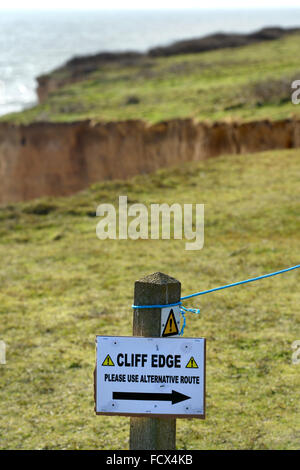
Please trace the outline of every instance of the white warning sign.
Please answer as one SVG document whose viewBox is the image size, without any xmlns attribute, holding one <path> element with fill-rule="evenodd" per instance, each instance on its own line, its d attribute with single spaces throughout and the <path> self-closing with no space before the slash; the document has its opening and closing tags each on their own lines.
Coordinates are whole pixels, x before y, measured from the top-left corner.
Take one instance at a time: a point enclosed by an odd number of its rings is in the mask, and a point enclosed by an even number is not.
<svg viewBox="0 0 300 470">
<path fill-rule="evenodd" d="M 164 337 L 170 337 L 179 336 L 180 330 L 180 309 L 179 305 L 174 307 L 166 307 L 162 309 L 161 314 L 161 336 Z"/>
<path fill-rule="evenodd" d="M 119 337 L 97 336 L 96 341 L 97 350 L 96 357 L 95 390 L 95 410 L 97 414 L 112 414 L 136 416 L 155 416 L 166 415 L 178 417 L 193 417 L 204 418 L 205 414 L 205 338 L 175 338 L 171 341 L 167 338 Z"/>
</svg>

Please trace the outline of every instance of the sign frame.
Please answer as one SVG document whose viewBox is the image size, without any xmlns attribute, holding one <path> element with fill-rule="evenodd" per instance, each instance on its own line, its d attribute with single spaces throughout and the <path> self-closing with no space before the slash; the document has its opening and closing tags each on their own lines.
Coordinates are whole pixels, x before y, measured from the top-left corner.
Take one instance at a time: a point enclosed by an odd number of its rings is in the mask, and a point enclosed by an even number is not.
<svg viewBox="0 0 300 470">
<path fill-rule="evenodd" d="M 165 418 L 177 418 L 190 419 L 194 418 L 199 419 L 206 419 L 206 338 L 201 337 L 201 338 L 190 337 L 182 338 L 181 337 L 177 338 L 180 342 L 182 339 L 187 340 L 193 340 L 200 339 L 204 341 L 203 356 L 203 414 L 192 414 L 160 413 L 143 413 L 121 412 L 97 411 L 97 337 L 114 338 L 131 338 L 160 340 L 161 339 L 167 340 L 170 338 L 152 337 L 126 336 L 98 335 L 96 337 L 96 363 L 94 371 L 94 410 L 96 415 L 101 416 L 121 416 L 132 417 Z M 176 386 L 174 383 L 174 389 Z"/>
</svg>

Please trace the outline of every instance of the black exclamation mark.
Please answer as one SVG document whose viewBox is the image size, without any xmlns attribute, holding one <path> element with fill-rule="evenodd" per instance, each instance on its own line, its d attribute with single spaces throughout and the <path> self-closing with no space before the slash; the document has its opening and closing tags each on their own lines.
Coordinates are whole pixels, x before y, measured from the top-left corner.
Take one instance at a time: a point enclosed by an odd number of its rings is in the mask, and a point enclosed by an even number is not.
<svg viewBox="0 0 300 470">
<path fill-rule="evenodd" d="M 169 333 L 173 332 L 172 331 L 172 318 L 170 318 L 169 327 Z"/>
</svg>

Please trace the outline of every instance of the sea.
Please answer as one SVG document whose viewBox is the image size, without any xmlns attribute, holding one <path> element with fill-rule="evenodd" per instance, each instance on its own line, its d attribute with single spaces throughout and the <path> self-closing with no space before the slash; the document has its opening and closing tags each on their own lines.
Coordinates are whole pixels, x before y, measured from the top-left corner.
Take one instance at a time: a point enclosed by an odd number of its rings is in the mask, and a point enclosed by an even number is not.
<svg viewBox="0 0 300 470">
<path fill-rule="evenodd" d="M 63 10 L 40 11 L 30 10 L 0 10 L 0 115 L 20 111 L 37 103 L 36 86 L 36 77 L 51 71 L 73 57 L 105 51 L 121 51 L 128 50 L 145 51 L 153 46 L 169 44 L 177 40 L 199 37 L 216 32 L 251 32 L 266 26 L 278 26 L 287 27 L 300 26 L 300 9 L 248 10 L 188 10 L 99 10 L 95 11 Z"/>
</svg>

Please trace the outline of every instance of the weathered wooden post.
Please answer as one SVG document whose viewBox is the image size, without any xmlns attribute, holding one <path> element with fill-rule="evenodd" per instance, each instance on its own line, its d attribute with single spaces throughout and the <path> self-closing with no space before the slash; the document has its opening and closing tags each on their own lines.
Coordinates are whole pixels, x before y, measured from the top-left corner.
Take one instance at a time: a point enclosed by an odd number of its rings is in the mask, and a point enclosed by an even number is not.
<svg viewBox="0 0 300 470">
<path fill-rule="evenodd" d="M 176 419 L 169 417 L 150 418 L 146 417 L 131 417 L 130 426 L 130 450 L 176 450 Z M 172 304 L 180 301 L 181 293 L 181 283 L 177 280 L 158 271 L 135 282 L 134 297 L 134 305 L 163 305 Z M 133 336 L 154 337 L 159 337 L 161 334 L 161 308 L 148 308 L 146 309 L 135 309 L 133 321 Z"/>
</svg>

